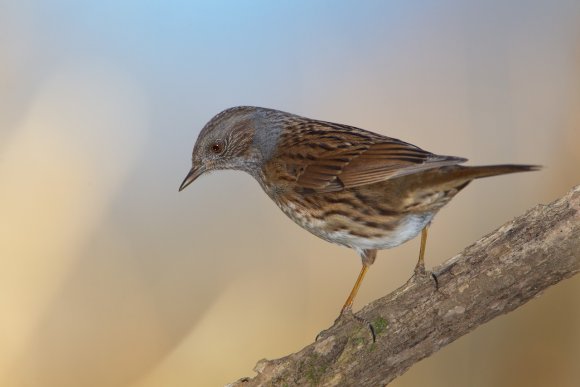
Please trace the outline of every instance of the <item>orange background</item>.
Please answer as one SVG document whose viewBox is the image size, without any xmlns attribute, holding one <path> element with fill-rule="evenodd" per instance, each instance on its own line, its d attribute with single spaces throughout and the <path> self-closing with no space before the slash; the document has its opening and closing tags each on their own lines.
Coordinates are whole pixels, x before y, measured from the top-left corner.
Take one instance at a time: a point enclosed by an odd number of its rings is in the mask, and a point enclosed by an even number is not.
<svg viewBox="0 0 580 387">
<path fill-rule="evenodd" d="M 494 178 L 473 183 L 436 217 L 428 242 L 427 266 L 437 265 L 477 239 L 535 204 L 551 202 L 580 181 L 580 3 L 576 1 L 535 1 L 281 2 L 89 1 L 84 2 L 24 0 L 0 2 L 0 385 L 9 387 L 128 386 L 137 387 L 222 385 L 249 374 L 259 358 L 275 358 L 300 349 L 332 323 L 361 266 L 354 252 L 324 242 L 297 227 L 273 205 L 249 176 L 231 171 L 205 176 L 179 195 L 176 189 L 188 170 L 191 148 L 199 130 L 214 114 L 227 107 L 244 104 L 271 107 L 319 119 L 351 124 L 408 141 L 436 153 L 468 157 L 471 163 L 535 163 L 547 166 L 542 172 Z M 576 386 L 580 377 L 580 277 L 558 285 L 512 314 L 496 319 L 430 357 L 393 382 L 392 386 Z M 401 285 L 412 272 L 418 250 L 417 239 L 398 248 L 380 252 L 361 289 L 355 309 Z"/>
</svg>

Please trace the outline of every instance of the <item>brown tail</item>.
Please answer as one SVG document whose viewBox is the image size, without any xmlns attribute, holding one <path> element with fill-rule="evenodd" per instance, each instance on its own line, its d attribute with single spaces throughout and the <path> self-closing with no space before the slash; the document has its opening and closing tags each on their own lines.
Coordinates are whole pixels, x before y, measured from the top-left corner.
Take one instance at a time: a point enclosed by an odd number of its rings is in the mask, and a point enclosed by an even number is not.
<svg viewBox="0 0 580 387">
<path fill-rule="evenodd" d="M 466 166 L 462 168 L 462 173 L 464 173 L 466 178 L 473 179 L 494 176 L 499 175 L 519 172 L 536 171 L 541 169 L 543 167 L 536 165 L 529 165 L 507 164 L 501 165 L 475 166 Z"/>
<path fill-rule="evenodd" d="M 503 164 L 505 165 L 471 166 L 451 166 L 443 167 L 431 173 L 425 174 L 431 182 L 427 185 L 437 186 L 439 190 L 452 189 L 461 190 L 474 179 L 518 172 L 535 171 L 541 169 L 542 166 L 530 165 Z"/>
</svg>

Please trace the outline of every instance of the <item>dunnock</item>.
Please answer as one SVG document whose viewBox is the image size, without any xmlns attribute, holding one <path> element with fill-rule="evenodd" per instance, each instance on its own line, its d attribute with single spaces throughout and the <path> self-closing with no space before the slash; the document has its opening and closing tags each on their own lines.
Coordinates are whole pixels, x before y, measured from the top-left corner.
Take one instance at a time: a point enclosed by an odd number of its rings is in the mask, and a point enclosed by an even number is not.
<svg viewBox="0 0 580 387">
<path fill-rule="evenodd" d="M 353 302 L 364 275 L 375 259 L 377 250 L 395 247 L 422 233 L 420 252 L 415 274 L 424 273 L 424 255 L 428 226 L 437 212 L 474 179 L 510 173 L 537 170 L 538 166 L 520 165 L 460 166 L 466 159 L 458 157 L 436 155 L 411 144 L 352 126 L 311 119 L 271 109 L 245 106 L 227 109 L 211 119 L 200 133 L 193 149 L 192 167 L 180 187 L 180 192 L 206 171 L 228 169 L 245 171 L 255 178 L 270 198 L 297 224 L 324 240 L 354 249 L 362 259 L 362 269 L 352 290 L 341 310 L 341 314 L 351 310 Z"/>
</svg>

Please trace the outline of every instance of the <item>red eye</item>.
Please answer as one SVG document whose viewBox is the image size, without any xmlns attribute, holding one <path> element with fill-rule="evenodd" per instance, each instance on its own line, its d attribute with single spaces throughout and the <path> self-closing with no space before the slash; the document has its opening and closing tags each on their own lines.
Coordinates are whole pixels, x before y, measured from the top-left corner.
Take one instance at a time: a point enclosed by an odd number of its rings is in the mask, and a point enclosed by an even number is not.
<svg viewBox="0 0 580 387">
<path fill-rule="evenodd" d="M 218 154 L 222 152 L 223 148 L 221 143 L 217 142 L 211 146 L 212 153 Z"/>
</svg>

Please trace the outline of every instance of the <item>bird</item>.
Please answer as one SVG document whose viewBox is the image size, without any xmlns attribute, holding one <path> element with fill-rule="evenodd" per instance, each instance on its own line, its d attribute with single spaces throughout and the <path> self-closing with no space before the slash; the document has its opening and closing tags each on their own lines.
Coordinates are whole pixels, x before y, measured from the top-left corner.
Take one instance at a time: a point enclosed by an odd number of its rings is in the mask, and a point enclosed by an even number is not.
<svg viewBox="0 0 580 387">
<path fill-rule="evenodd" d="M 437 212 L 474 179 L 518 172 L 539 170 L 541 166 L 517 164 L 462 166 L 468 160 L 462 157 L 438 155 L 401 140 L 349 125 L 312 119 L 273 109 L 249 106 L 239 106 L 226 109 L 213 117 L 201 130 L 192 150 L 192 166 L 179 188 L 180 192 L 203 174 L 215 170 L 240 170 L 251 175 L 275 204 L 292 220 L 304 229 L 326 241 L 353 249 L 361 259 L 362 267 L 354 285 L 340 311 L 339 317 L 352 312 L 352 305 L 365 275 L 375 260 L 378 250 L 394 248 L 421 234 L 420 252 L 413 275 L 426 275 L 424 259 L 429 226 Z"/>
</svg>

